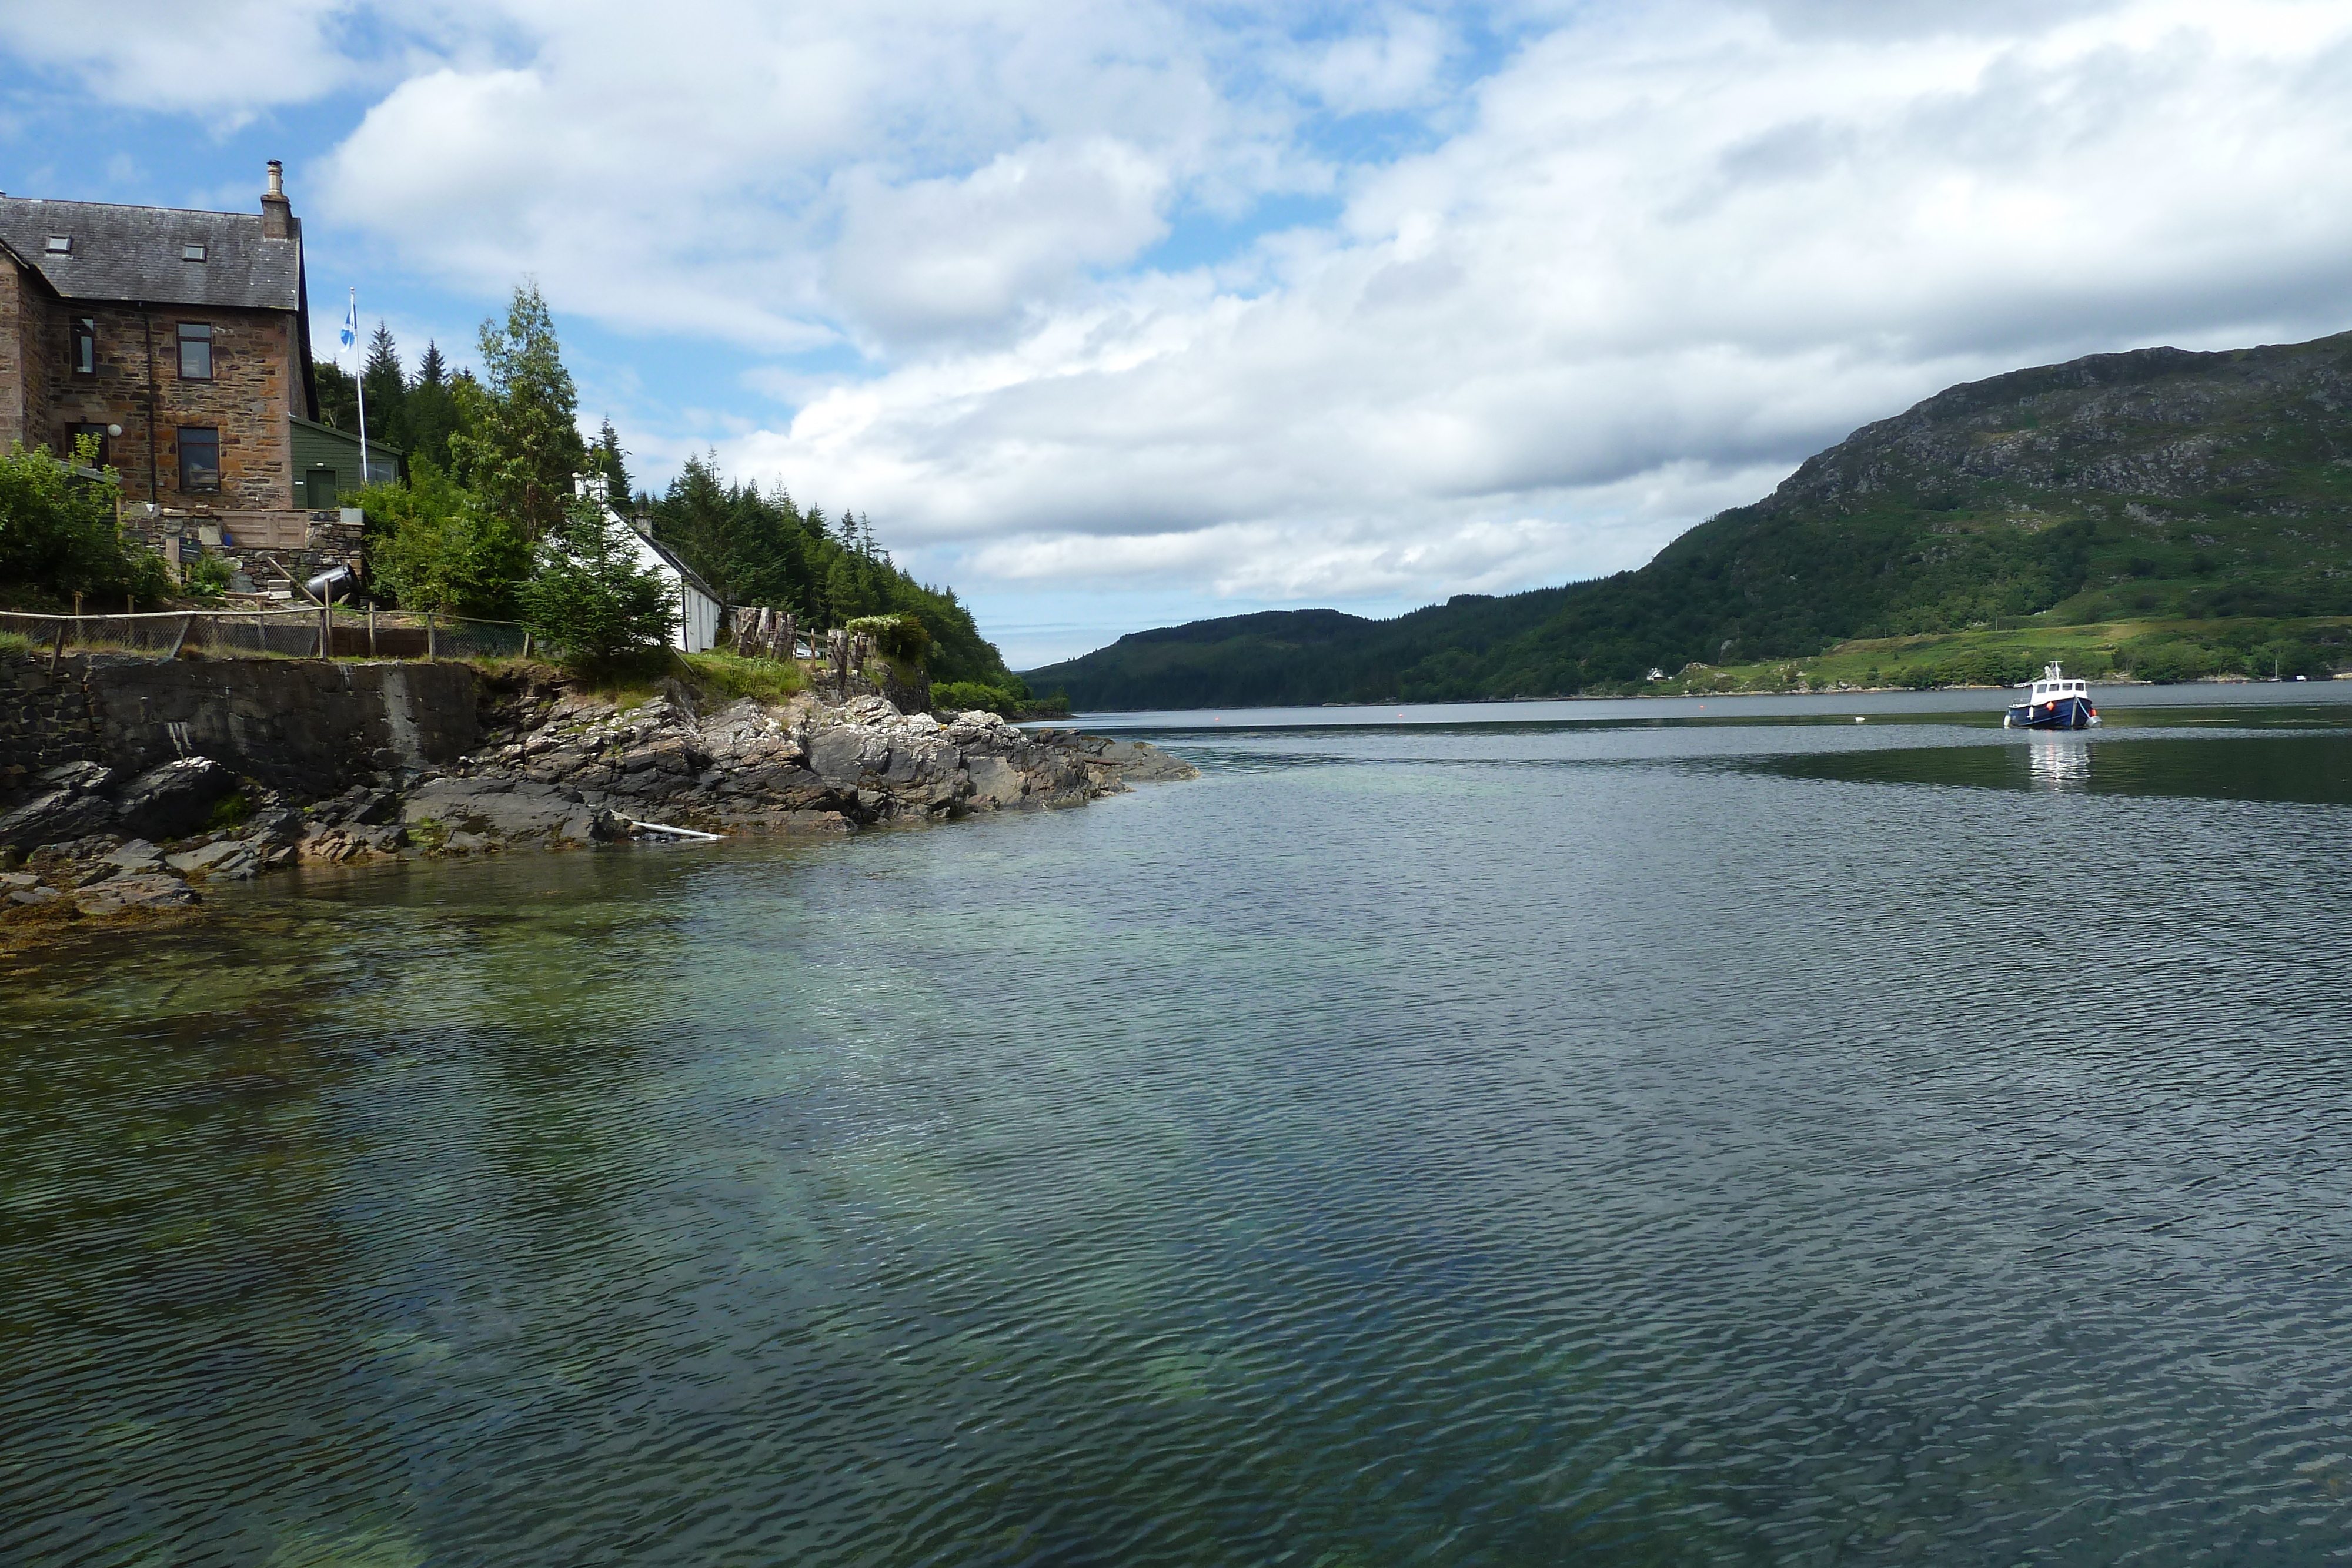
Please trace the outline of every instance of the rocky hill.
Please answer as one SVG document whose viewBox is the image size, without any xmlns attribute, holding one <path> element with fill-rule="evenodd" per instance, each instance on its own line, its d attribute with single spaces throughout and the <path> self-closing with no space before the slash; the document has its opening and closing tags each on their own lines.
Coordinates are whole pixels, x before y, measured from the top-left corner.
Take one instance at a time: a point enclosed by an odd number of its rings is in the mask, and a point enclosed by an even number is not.
<svg viewBox="0 0 2352 1568">
<path fill-rule="evenodd" d="M 1633 688 L 1654 669 L 1813 655 L 1846 639 L 1945 632 L 2037 614 L 2056 622 L 2352 614 L 2352 333 L 2302 343 L 2207 353 L 2161 348 L 2091 357 L 1953 387 L 1810 458 L 1766 499 L 1720 514 L 1674 540 L 1645 568 L 1601 580 L 1495 599 L 1464 597 L 1381 622 L 1318 610 L 1239 617 L 1136 634 L 1083 658 L 1027 673 L 1035 690 L 1065 689 L 1078 709 L 1528 696 Z"/>
</svg>

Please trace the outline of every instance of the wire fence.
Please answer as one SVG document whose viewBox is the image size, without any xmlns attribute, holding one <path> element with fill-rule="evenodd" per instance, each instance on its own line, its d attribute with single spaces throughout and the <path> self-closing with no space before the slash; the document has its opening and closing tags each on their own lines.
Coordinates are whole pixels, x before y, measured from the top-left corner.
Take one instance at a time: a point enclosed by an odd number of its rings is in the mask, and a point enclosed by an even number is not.
<svg viewBox="0 0 2352 1568">
<path fill-rule="evenodd" d="M 453 659 L 509 657 L 530 652 L 530 636 L 520 624 L 418 613 L 312 605 L 277 610 L 247 609 L 126 614 L 49 615 L 0 612 L 0 634 L 24 637 L 34 652 L 58 656 L 67 652 L 116 652 L 167 659 L 192 653 L 213 658 L 319 657 L 397 659 Z"/>
</svg>

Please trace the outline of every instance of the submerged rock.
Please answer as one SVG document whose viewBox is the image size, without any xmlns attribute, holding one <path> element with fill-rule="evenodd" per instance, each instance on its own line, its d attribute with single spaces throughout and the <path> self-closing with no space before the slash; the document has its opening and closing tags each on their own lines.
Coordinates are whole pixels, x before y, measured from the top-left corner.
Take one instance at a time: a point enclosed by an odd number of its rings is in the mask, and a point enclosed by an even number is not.
<svg viewBox="0 0 2352 1568">
<path fill-rule="evenodd" d="M 114 914 L 126 909 L 160 909 L 194 904 L 200 895 L 180 878 L 165 874 L 134 874 L 112 878 L 84 891 L 79 901 L 83 913 L 92 915 Z"/>
</svg>

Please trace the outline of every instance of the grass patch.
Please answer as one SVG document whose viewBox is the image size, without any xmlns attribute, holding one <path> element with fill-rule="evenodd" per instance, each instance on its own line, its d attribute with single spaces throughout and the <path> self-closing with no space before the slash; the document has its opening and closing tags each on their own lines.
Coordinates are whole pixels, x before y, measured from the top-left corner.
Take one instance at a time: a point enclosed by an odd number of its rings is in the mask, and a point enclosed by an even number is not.
<svg viewBox="0 0 2352 1568">
<path fill-rule="evenodd" d="M 33 645 L 30 638 L 23 634 L 13 632 L 0 632 L 0 656 L 13 656 L 27 654 L 32 652 Z"/>
<path fill-rule="evenodd" d="M 730 653 L 714 651 L 678 656 L 696 685 L 730 698 L 751 697 L 767 704 L 778 704 L 807 687 L 807 675 L 799 662 L 742 657 Z"/>
<path fill-rule="evenodd" d="M 640 650 L 591 664 L 568 667 L 577 690 L 613 702 L 618 710 L 626 712 L 652 699 L 665 679 L 691 676 L 679 655 L 668 647 Z"/>
<path fill-rule="evenodd" d="M 437 851 L 444 847 L 451 831 L 447 824 L 428 817 L 420 819 L 407 825 L 408 836 L 413 843 L 426 851 Z"/>
</svg>

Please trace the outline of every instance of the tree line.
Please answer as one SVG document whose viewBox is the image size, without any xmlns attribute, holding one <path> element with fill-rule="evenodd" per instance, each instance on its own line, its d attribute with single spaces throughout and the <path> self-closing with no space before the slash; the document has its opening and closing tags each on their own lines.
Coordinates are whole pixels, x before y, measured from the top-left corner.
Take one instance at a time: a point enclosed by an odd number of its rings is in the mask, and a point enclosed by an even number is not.
<svg viewBox="0 0 2352 1568">
<path fill-rule="evenodd" d="M 450 371 L 433 342 L 411 376 L 387 328 L 378 325 L 358 380 L 320 368 L 320 410 L 340 426 L 356 422 L 357 384 L 366 388 L 370 430 L 407 452 L 408 482 L 371 486 L 355 498 L 366 514 L 374 590 L 404 607 L 486 619 L 531 622 L 547 612 L 554 579 L 575 609 L 596 581 L 610 580 L 622 598 L 643 597 L 628 581 L 626 539 L 606 537 L 602 509 L 574 503 L 574 475 L 602 475 L 608 494 L 730 603 L 775 606 L 814 630 L 874 615 L 910 615 L 925 629 L 935 677 L 1008 688 L 1018 686 L 951 588 L 923 584 L 896 564 L 863 513 L 800 507 L 780 483 L 767 489 L 721 475 L 714 454 L 690 460 L 661 494 L 633 490 L 625 451 L 608 417 L 593 444 L 580 434 L 576 394 L 547 305 L 533 285 L 518 287 L 503 319 L 485 320 L 478 335 L 479 374 Z"/>
</svg>

